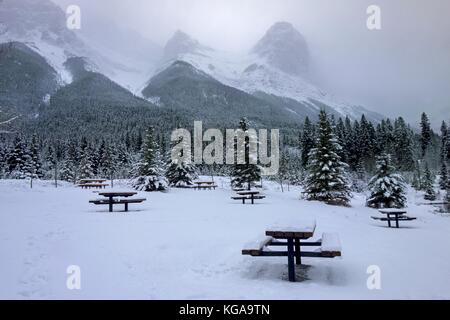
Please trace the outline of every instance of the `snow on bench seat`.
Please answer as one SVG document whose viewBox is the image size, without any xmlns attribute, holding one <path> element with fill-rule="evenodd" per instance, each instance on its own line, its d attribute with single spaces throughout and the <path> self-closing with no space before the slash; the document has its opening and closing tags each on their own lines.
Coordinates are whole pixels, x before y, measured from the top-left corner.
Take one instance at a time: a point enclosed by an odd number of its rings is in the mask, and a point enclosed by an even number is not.
<svg viewBox="0 0 450 320">
<path fill-rule="evenodd" d="M 324 233 L 322 237 L 322 244 L 320 250 L 322 254 L 322 256 L 332 257 L 336 257 L 341 256 L 342 249 L 339 237 L 339 235 L 335 233 Z"/>
<path fill-rule="evenodd" d="M 274 240 L 272 237 L 270 237 L 264 236 L 266 237 L 260 237 L 253 241 L 246 244 L 243 249 L 242 252 L 243 255 L 260 256 L 262 253 L 265 247 L 269 244 Z"/>
</svg>

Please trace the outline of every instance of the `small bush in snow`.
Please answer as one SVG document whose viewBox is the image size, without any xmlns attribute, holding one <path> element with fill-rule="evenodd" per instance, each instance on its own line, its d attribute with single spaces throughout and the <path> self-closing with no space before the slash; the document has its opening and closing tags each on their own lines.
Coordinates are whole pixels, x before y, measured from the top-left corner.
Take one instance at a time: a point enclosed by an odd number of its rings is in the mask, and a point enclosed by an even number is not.
<svg viewBox="0 0 450 320">
<path fill-rule="evenodd" d="M 132 186 L 135 190 L 139 191 L 150 192 L 163 191 L 167 191 L 169 188 L 169 184 L 166 178 L 165 177 L 157 176 L 142 176 L 137 178 L 132 181 Z"/>
</svg>

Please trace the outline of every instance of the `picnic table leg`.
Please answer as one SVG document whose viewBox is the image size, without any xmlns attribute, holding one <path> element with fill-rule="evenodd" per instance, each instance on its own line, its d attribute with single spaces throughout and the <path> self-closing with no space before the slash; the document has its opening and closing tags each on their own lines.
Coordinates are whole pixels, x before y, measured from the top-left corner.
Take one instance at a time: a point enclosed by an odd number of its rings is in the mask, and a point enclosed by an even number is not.
<svg viewBox="0 0 450 320">
<path fill-rule="evenodd" d="M 391 219 L 390 221 L 391 217 L 388 213 L 387 217 L 388 219 L 388 225 L 390 229 L 391 227 Z"/>
<path fill-rule="evenodd" d="M 113 197 L 109 197 L 109 212 L 113 212 Z"/>
<path fill-rule="evenodd" d="M 396 218 L 396 227 L 398 230 L 399 226 L 399 216 L 397 213 Z"/>
<path fill-rule="evenodd" d="M 125 203 L 125 212 L 128 212 L 128 203 Z"/>
<path fill-rule="evenodd" d="M 254 196 L 252 193 L 251 198 L 252 206 L 254 203 Z"/>
<path fill-rule="evenodd" d="M 295 239 L 295 247 L 296 259 L 296 263 L 297 265 L 301 265 L 301 250 L 300 241 L 299 239 Z"/>
<path fill-rule="evenodd" d="M 245 204 L 245 198 L 243 198 L 242 201 L 243 204 Z"/>
<path fill-rule="evenodd" d="M 290 282 L 294 282 L 296 281 L 295 276 L 294 254 L 294 241 L 291 237 L 287 242 L 288 242 L 287 246 L 288 252 L 288 272 L 289 280 Z"/>
</svg>

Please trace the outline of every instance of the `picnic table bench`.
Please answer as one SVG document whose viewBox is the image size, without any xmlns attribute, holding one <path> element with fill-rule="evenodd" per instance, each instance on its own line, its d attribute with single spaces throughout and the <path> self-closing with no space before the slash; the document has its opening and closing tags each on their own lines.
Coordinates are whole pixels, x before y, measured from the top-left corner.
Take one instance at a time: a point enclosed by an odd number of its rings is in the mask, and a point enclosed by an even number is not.
<svg viewBox="0 0 450 320">
<path fill-rule="evenodd" d="M 78 182 L 78 184 L 84 184 L 95 183 L 93 184 L 97 183 L 101 184 L 106 182 L 108 180 L 104 179 L 80 179 Z"/>
<path fill-rule="evenodd" d="M 78 187 L 81 187 L 83 189 L 93 189 L 91 188 L 100 189 L 107 189 L 105 188 L 109 186 L 109 184 L 99 183 L 87 183 L 83 184 L 78 184 Z"/>
<path fill-rule="evenodd" d="M 83 189 L 89 189 L 93 188 L 100 189 L 106 189 L 109 185 L 105 183 L 108 180 L 104 179 L 80 179 L 78 182 L 77 186 L 82 188 Z"/>
<path fill-rule="evenodd" d="M 101 199 L 91 200 L 88 202 L 97 205 L 109 205 L 109 212 L 113 212 L 113 205 L 120 204 L 124 204 L 125 208 L 125 212 L 128 212 L 129 207 L 127 206 L 130 204 L 135 204 L 144 202 L 147 199 L 129 198 L 137 194 L 137 192 L 106 192 L 98 194 L 106 198 Z M 119 199 L 124 198 L 126 199 Z"/>
<path fill-rule="evenodd" d="M 238 191 L 236 196 L 230 197 L 234 200 L 242 200 L 242 204 L 245 204 L 247 200 L 250 200 L 252 205 L 255 203 L 255 200 L 259 200 L 267 198 L 258 191 Z"/>
<path fill-rule="evenodd" d="M 216 182 L 210 181 L 207 182 L 201 181 L 197 182 L 194 182 L 195 185 L 191 188 L 197 190 L 210 190 L 214 189 L 215 190 L 218 186 L 214 183 Z"/>
<path fill-rule="evenodd" d="M 371 217 L 372 219 L 381 221 L 386 222 L 387 220 L 389 228 L 393 227 L 392 226 L 392 222 L 395 222 L 396 228 L 400 228 L 399 222 L 402 221 L 412 221 L 418 219 L 415 217 L 410 217 L 406 215 L 408 211 L 401 209 L 383 209 L 379 210 L 379 212 L 384 215 L 386 215 L 386 217 L 377 217 L 373 216 Z"/>
<path fill-rule="evenodd" d="M 338 234 L 331 233 L 324 233 L 321 240 L 313 242 L 308 242 L 302 241 L 313 237 L 316 225 L 313 223 L 307 223 L 298 228 L 276 228 L 268 230 L 265 237 L 257 240 L 246 245 L 242 251 L 242 255 L 248 255 L 254 257 L 288 257 L 288 273 L 289 281 L 296 282 L 295 269 L 295 264 L 301 265 L 301 257 L 318 258 L 333 258 L 342 256 L 342 251 Z M 304 251 L 300 249 L 303 247 L 317 247 L 316 251 Z M 288 251 L 271 250 L 270 247 L 286 247 Z"/>
</svg>

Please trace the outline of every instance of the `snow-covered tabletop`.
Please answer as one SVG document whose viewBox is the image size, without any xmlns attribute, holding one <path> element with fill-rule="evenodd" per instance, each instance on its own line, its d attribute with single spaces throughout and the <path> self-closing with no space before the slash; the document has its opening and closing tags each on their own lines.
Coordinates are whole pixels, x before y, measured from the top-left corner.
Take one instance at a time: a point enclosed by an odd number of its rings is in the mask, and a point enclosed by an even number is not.
<svg viewBox="0 0 450 320">
<path fill-rule="evenodd" d="M 308 239 L 312 237 L 316 228 L 316 223 L 315 219 L 310 221 L 301 221 L 290 224 L 287 226 L 281 226 L 277 225 L 267 229 L 266 234 L 267 236 L 271 236 L 275 238 L 289 238 Z"/>
<path fill-rule="evenodd" d="M 379 212 L 383 214 L 405 214 L 408 212 L 404 209 L 380 209 Z"/>
</svg>

